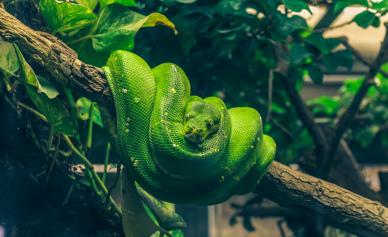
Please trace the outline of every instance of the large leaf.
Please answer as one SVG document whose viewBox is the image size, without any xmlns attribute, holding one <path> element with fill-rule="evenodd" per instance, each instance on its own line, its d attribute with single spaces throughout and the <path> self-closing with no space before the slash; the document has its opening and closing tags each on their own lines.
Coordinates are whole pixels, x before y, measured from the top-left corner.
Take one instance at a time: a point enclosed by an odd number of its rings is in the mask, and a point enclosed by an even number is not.
<svg viewBox="0 0 388 237">
<path fill-rule="evenodd" d="M 0 41 L 0 72 L 7 78 L 12 76 L 16 76 L 15 74 L 19 69 L 19 64 L 16 52 L 15 51 L 14 47 L 12 44 L 5 41 Z"/>
<path fill-rule="evenodd" d="M 148 17 L 138 13 L 126 7 L 115 4 L 106 7 L 100 17 L 99 24 L 95 26 L 96 30 L 92 34 L 84 38 L 91 38 L 86 42 L 81 42 L 79 49 L 80 49 L 79 53 L 81 58 L 89 63 L 99 66 L 103 65 L 110 53 L 116 50 L 132 50 L 134 46 L 134 39 L 138 31 L 143 27 L 152 27 L 158 25 L 164 25 L 174 30 L 175 32 L 175 25 L 163 15 L 159 13 L 151 13 Z"/>
<path fill-rule="evenodd" d="M 105 51 L 113 51 L 119 49 L 128 50 L 132 50 L 134 46 L 134 38 L 139 29 L 143 27 L 152 27 L 158 24 L 164 25 L 175 30 L 175 27 L 173 23 L 167 19 L 167 17 L 159 13 L 153 13 L 147 16 L 142 15 L 127 8 L 116 5 L 110 5 L 102 15 L 96 32 L 92 37 L 93 48 L 98 52 Z"/>
<path fill-rule="evenodd" d="M 97 0 L 76 0 L 78 4 L 79 4 L 88 8 L 93 11 L 97 5 L 99 1 Z"/>
<path fill-rule="evenodd" d="M 335 4 L 334 11 L 337 12 L 341 11 L 345 8 L 349 6 L 355 5 L 359 5 L 363 6 L 368 7 L 369 3 L 368 4 L 368 0 L 338 0 L 334 2 L 336 3 Z"/>
<path fill-rule="evenodd" d="M 273 16 L 276 21 L 276 26 L 277 24 L 276 31 L 273 33 L 276 33 L 275 37 L 285 38 L 289 36 L 292 33 L 297 30 L 303 30 L 308 28 L 308 26 L 305 19 L 299 16 L 295 15 L 291 17 L 286 17 L 285 15 L 278 12 L 275 12 Z"/>
<path fill-rule="evenodd" d="M 104 7 L 108 5 L 115 4 L 113 3 L 119 4 L 123 6 L 136 6 L 136 0 L 100 0 L 101 7 Z"/>
<path fill-rule="evenodd" d="M 302 10 L 306 10 L 312 14 L 312 13 L 307 3 L 301 0 L 283 0 L 284 3 L 286 7 L 287 8 L 295 12 L 301 12 Z"/>
<path fill-rule="evenodd" d="M 25 61 L 23 56 L 18 47 L 15 47 L 17 56 L 21 69 L 21 73 L 22 77 L 24 80 L 24 82 L 35 88 L 38 93 L 42 93 L 46 95 L 49 99 L 53 99 L 54 98 L 58 95 L 58 91 L 55 88 L 51 83 L 51 82 L 44 78 L 36 75 L 35 73 L 29 64 Z"/>
<path fill-rule="evenodd" d="M 365 29 L 372 25 L 373 26 L 378 27 L 380 23 L 379 18 L 373 13 L 367 10 L 364 11 L 356 15 L 353 20 L 356 24 Z"/>
<path fill-rule="evenodd" d="M 61 133 L 68 135 L 75 135 L 77 131 L 74 121 L 71 116 L 69 112 L 62 102 L 58 98 L 50 99 L 45 93 L 41 93 L 38 89 L 35 83 L 38 78 L 30 66 L 26 61 L 18 48 L 16 46 L 16 50 L 21 68 L 21 75 L 22 79 L 25 83 L 25 87 L 28 95 L 33 103 L 40 112 L 47 118 L 48 122 L 53 128 L 54 132 Z M 48 93 L 51 94 L 52 92 Z"/>
<path fill-rule="evenodd" d="M 345 67 L 349 70 L 352 68 L 353 64 L 353 57 L 351 51 L 347 50 L 338 50 L 323 57 L 323 62 L 327 71 L 331 72 L 335 72 L 338 67 L 341 66 Z"/>
<path fill-rule="evenodd" d="M 92 24 L 96 20 L 96 16 L 91 9 L 85 6 L 73 3 L 67 2 L 59 2 L 55 0 L 40 0 L 39 4 L 40 10 L 44 18 L 46 23 L 51 30 L 55 33 L 62 32 L 68 32 L 81 29 L 88 25 Z M 83 4 L 87 3 L 83 0 Z"/>
<path fill-rule="evenodd" d="M 327 39 L 323 37 L 322 33 L 313 33 L 306 38 L 305 41 L 311 45 L 319 49 L 319 52 L 320 50 L 322 54 L 326 54 L 329 53 L 340 44 L 340 40 L 339 40 L 335 38 L 329 38 Z"/>
<path fill-rule="evenodd" d="M 90 115 L 89 116 L 90 111 L 90 107 L 92 102 L 88 99 L 84 97 L 80 97 L 76 102 L 76 106 L 81 120 L 88 120 Z M 93 107 L 92 116 L 92 121 L 101 127 L 103 127 L 103 125 L 99 108 L 96 106 Z"/>
</svg>

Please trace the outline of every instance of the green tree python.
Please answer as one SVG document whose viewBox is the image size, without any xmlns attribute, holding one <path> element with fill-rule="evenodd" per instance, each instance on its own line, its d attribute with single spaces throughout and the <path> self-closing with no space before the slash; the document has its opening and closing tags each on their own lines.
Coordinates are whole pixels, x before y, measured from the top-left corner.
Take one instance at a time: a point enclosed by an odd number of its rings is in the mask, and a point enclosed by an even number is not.
<svg viewBox="0 0 388 237">
<path fill-rule="evenodd" d="M 133 53 L 126 51 L 115 51 L 110 56 L 104 69 L 113 95 L 116 110 L 118 142 L 121 158 L 136 182 L 149 193 L 162 200 L 175 203 L 186 203 L 208 205 L 219 203 L 236 194 L 243 194 L 252 190 L 265 172 L 275 155 L 276 145 L 272 138 L 263 134 L 260 114 L 254 108 L 242 107 L 227 109 L 223 101 L 216 97 L 202 98 L 190 95 L 190 83 L 184 71 L 176 65 L 171 63 L 164 63 L 152 69 L 142 58 Z"/>
</svg>

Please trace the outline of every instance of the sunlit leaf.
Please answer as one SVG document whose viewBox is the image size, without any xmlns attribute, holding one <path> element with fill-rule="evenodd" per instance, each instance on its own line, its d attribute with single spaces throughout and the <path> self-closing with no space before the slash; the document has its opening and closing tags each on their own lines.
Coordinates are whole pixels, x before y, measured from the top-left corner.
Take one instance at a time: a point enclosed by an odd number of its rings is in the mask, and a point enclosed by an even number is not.
<svg viewBox="0 0 388 237">
<path fill-rule="evenodd" d="M 39 94 L 40 93 L 45 93 L 48 98 L 52 99 L 58 96 L 59 94 L 59 93 L 51 82 L 45 78 L 38 75 L 37 77 L 39 82 L 40 86 L 38 89 Z"/>
<path fill-rule="evenodd" d="M 79 4 L 88 8 L 93 11 L 97 5 L 99 1 L 97 0 L 76 0 L 78 4 Z"/>
<path fill-rule="evenodd" d="M 313 107 L 312 111 L 316 114 L 320 114 L 322 113 L 326 115 L 331 116 L 335 115 L 338 111 L 340 107 L 339 101 L 338 98 L 334 97 L 324 96 L 320 96 L 320 97 L 313 99 L 312 99 L 307 102 L 309 106 L 313 106 Z"/>
<path fill-rule="evenodd" d="M 115 4 L 113 3 L 118 4 L 124 6 L 136 6 L 136 0 L 100 0 L 100 3 L 102 7 L 104 7 L 108 5 Z"/>
<path fill-rule="evenodd" d="M 73 120 L 69 112 L 65 106 L 62 101 L 57 98 L 51 99 L 44 93 L 39 92 L 35 83 L 39 83 L 37 79 L 38 78 L 35 73 L 30 66 L 25 60 L 19 49 L 16 46 L 16 50 L 21 68 L 21 75 L 22 79 L 26 82 L 25 85 L 26 91 L 29 97 L 38 110 L 47 118 L 48 122 L 52 127 L 56 133 L 60 133 L 68 135 L 75 135 L 77 132 L 77 130 Z M 55 93 L 51 91 L 47 94 Z"/>
<path fill-rule="evenodd" d="M 127 50 L 132 50 L 134 46 L 134 38 L 138 30 L 143 27 L 152 27 L 158 24 L 164 25 L 175 30 L 174 24 L 163 15 L 159 13 L 153 13 L 147 16 L 144 16 L 132 10 L 115 5 L 111 5 L 107 9 L 101 17 L 100 23 L 95 34 L 92 37 L 93 48 L 98 52 L 105 51 L 113 51 L 118 49 Z"/>
<path fill-rule="evenodd" d="M 51 83 L 51 82 L 44 78 L 36 75 L 35 73 L 29 64 L 25 61 L 23 56 L 18 47 L 16 47 L 16 52 L 21 68 L 20 72 L 25 83 L 29 84 L 29 85 L 34 87 L 38 93 L 42 93 L 46 95 L 49 99 L 52 99 L 56 97 L 59 93 Z"/>
<path fill-rule="evenodd" d="M 7 78 L 12 76 L 16 76 L 16 74 L 15 74 L 19 69 L 19 64 L 16 52 L 15 51 L 14 47 L 12 44 L 5 41 L 0 41 L 0 72 Z"/>
<path fill-rule="evenodd" d="M 85 6 L 73 3 L 67 2 L 61 2 L 54 0 L 40 0 L 39 4 L 40 10 L 44 18 L 47 25 L 54 33 L 63 32 L 68 32 L 81 29 L 88 25 L 91 25 L 96 20 L 96 16 L 91 9 Z"/>
<path fill-rule="evenodd" d="M 92 102 L 88 99 L 84 97 L 80 97 L 76 102 L 76 106 L 81 120 L 88 120 L 89 118 L 90 107 Z M 92 116 L 92 121 L 101 127 L 103 127 L 103 125 L 99 108 L 97 107 L 99 106 L 95 106 L 93 107 Z"/>
<path fill-rule="evenodd" d="M 342 11 L 345 8 L 349 6 L 355 5 L 359 5 L 363 6 L 368 7 L 369 3 L 368 4 L 368 0 L 337 0 L 339 1 L 335 1 L 335 5 L 334 10 L 336 12 Z"/>
<path fill-rule="evenodd" d="M 102 14 L 95 32 L 89 36 L 91 40 L 86 43 L 82 42 L 80 51 L 79 51 L 81 59 L 99 66 L 103 65 L 110 53 L 116 50 L 126 50 L 131 51 L 134 46 L 134 39 L 137 32 L 143 27 L 152 27 L 158 25 L 163 25 L 174 30 L 175 32 L 175 25 L 163 15 L 159 13 L 152 13 L 147 16 L 142 15 L 128 8 L 114 4 L 107 7 Z"/>
</svg>

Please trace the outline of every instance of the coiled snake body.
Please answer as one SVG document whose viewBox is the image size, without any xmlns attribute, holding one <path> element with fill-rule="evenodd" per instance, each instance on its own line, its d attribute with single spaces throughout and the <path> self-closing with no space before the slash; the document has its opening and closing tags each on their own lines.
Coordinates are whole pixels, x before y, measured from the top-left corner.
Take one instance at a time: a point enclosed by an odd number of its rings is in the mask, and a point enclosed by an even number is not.
<svg viewBox="0 0 388 237">
<path fill-rule="evenodd" d="M 228 110 L 221 99 L 214 97 L 209 97 L 204 99 L 194 96 L 190 96 L 190 86 L 189 81 L 182 69 L 172 63 L 165 63 L 151 69 L 143 59 L 133 53 L 125 51 L 115 51 L 110 57 L 104 69 L 110 86 L 113 93 L 117 116 L 117 129 L 119 149 L 125 164 L 136 181 L 148 192 L 156 197 L 166 201 L 177 203 L 189 203 L 209 205 L 222 202 L 234 194 L 241 194 L 251 191 L 262 176 L 273 159 L 275 152 L 275 144 L 271 137 L 263 135 L 261 118 L 258 112 L 252 108 L 242 107 L 233 108 Z"/>
</svg>

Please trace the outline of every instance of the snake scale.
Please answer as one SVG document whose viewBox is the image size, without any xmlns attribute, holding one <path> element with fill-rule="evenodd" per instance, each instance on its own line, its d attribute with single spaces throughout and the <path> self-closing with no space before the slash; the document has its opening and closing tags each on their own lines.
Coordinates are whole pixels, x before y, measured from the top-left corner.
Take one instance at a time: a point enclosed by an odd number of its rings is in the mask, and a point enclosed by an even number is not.
<svg viewBox="0 0 388 237">
<path fill-rule="evenodd" d="M 263 134 L 260 114 L 254 108 L 242 107 L 227 109 L 223 101 L 216 97 L 202 98 L 190 95 L 190 83 L 184 71 L 176 65 L 171 63 L 164 63 L 152 69 L 142 58 L 131 52 L 125 51 L 115 51 L 110 56 L 104 69 L 114 98 L 117 120 L 118 146 L 125 166 L 129 168 L 130 173 L 133 177 L 147 192 L 160 199 L 175 203 L 187 203 L 207 205 L 219 203 L 227 199 L 234 194 L 243 194 L 252 190 L 265 172 L 275 155 L 276 145 L 272 138 Z"/>
</svg>

